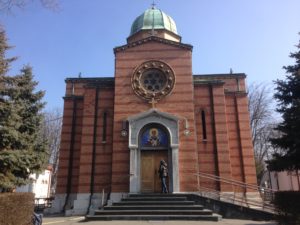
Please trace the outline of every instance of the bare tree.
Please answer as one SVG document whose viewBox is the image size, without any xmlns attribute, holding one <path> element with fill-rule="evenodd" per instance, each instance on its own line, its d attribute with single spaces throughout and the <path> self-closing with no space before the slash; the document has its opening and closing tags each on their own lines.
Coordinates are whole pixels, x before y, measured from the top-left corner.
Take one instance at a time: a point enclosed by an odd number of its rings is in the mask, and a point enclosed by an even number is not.
<svg viewBox="0 0 300 225">
<path fill-rule="evenodd" d="M 250 117 L 250 124 L 252 132 L 252 141 L 254 148 L 254 152 L 256 167 L 257 176 L 259 181 L 265 169 L 265 164 L 264 162 L 273 151 L 273 149 L 269 141 L 270 137 L 274 137 L 274 130 L 275 124 L 273 114 L 273 100 L 269 86 L 265 84 L 260 84 L 252 83 L 248 88 L 249 109 Z"/>
<path fill-rule="evenodd" d="M 3 12 L 10 12 L 15 8 L 23 8 L 32 2 L 36 1 L 34 0 L 0 0 L 0 11 Z M 59 2 L 61 0 L 38 0 L 41 4 L 44 7 L 48 9 L 54 10 L 58 10 L 60 5 Z"/>
<path fill-rule="evenodd" d="M 47 145 L 50 157 L 49 162 L 52 166 L 52 174 L 51 193 L 54 194 L 56 186 L 58 164 L 59 162 L 59 151 L 61 135 L 62 119 L 62 110 L 58 109 L 57 109 L 52 110 L 47 112 L 44 112 L 44 118 L 43 123 L 41 129 L 41 134 L 43 138 L 47 141 Z"/>
</svg>

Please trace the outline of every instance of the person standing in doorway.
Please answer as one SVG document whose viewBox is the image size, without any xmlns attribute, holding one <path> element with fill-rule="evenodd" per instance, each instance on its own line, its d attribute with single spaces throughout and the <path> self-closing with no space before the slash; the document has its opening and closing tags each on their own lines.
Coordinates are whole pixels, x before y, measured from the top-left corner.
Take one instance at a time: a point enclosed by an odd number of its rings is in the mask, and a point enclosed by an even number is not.
<svg viewBox="0 0 300 225">
<path fill-rule="evenodd" d="M 159 171 L 158 169 L 160 180 L 161 178 L 162 192 L 163 193 L 168 193 L 167 184 L 166 186 L 166 181 L 168 174 L 167 163 L 163 160 L 160 161 Z"/>
</svg>

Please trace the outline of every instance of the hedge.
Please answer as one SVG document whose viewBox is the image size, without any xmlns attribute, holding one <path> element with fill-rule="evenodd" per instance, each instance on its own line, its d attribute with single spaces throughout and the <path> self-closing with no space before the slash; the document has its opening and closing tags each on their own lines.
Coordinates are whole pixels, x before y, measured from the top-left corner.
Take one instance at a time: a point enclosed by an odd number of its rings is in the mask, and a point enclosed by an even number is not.
<svg viewBox="0 0 300 225">
<path fill-rule="evenodd" d="M 33 193 L 1 193 L 0 196 L 0 225 L 27 225 L 31 224 L 33 214 L 34 210 L 34 197 Z"/>
<path fill-rule="evenodd" d="M 275 193 L 275 196 L 274 203 L 278 214 L 277 219 L 278 223 L 284 225 L 295 225 L 293 224 L 298 225 L 300 224 L 300 191 L 280 191 Z"/>
</svg>

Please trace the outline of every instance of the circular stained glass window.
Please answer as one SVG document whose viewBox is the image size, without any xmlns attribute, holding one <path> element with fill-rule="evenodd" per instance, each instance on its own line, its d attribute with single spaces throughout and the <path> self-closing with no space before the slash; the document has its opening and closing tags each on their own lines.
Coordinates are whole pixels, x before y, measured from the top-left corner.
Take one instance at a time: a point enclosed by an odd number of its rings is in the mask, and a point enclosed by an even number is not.
<svg viewBox="0 0 300 225">
<path fill-rule="evenodd" d="M 150 61 L 146 61 L 136 68 L 133 74 L 132 79 L 132 87 L 134 92 L 140 97 L 144 99 L 149 100 L 153 99 L 158 100 L 170 94 L 174 87 L 175 83 L 175 76 L 173 71 L 169 65 L 160 61 L 152 60 Z"/>
<path fill-rule="evenodd" d="M 162 90 L 165 86 L 167 82 L 167 80 L 166 76 L 161 70 L 155 69 L 149 69 L 142 74 L 141 79 L 141 84 L 144 88 L 146 90 L 152 92 L 157 92 Z"/>
</svg>

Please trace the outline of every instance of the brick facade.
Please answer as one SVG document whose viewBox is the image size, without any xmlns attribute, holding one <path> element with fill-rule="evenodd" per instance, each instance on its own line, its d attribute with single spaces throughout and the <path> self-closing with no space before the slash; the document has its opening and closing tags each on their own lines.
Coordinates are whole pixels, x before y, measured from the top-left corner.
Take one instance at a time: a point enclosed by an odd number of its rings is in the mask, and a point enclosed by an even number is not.
<svg viewBox="0 0 300 225">
<path fill-rule="evenodd" d="M 198 172 L 210 174 L 251 184 L 256 184 L 256 178 L 253 153 L 249 123 L 248 107 L 245 83 L 246 74 L 226 74 L 192 75 L 192 46 L 153 36 L 149 37 L 135 36 L 128 44 L 114 49 L 115 55 L 115 78 L 66 78 L 66 89 L 59 165 L 57 194 L 100 193 L 104 191 L 114 193 L 128 193 L 130 184 L 130 156 L 128 136 L 122 136 L 120 131 L 128 129 L 126 122 L 129 117 L 143 113 L 152 108 L 151 104 L 137 96 L 132 89 L 132 75 L 134 70 L 145 61 L 154 60 L 162 61 L 171 67 L 174 72 L 176 81 L 175 86 L 171 94 L 160 100 L 154 107 L 158 110 L 179 118 L 178 125 L 179 142 L 178 151 L 179 182 L 180 192 L 196 192 L 199 187 L 210 188 L 224 192 L 232 192 L 234 187 L 225 183 L 218 184 L 214 181 L 196 176 Z M 188 125 L 189 135 L 183 134 Z"/>
</svg>

